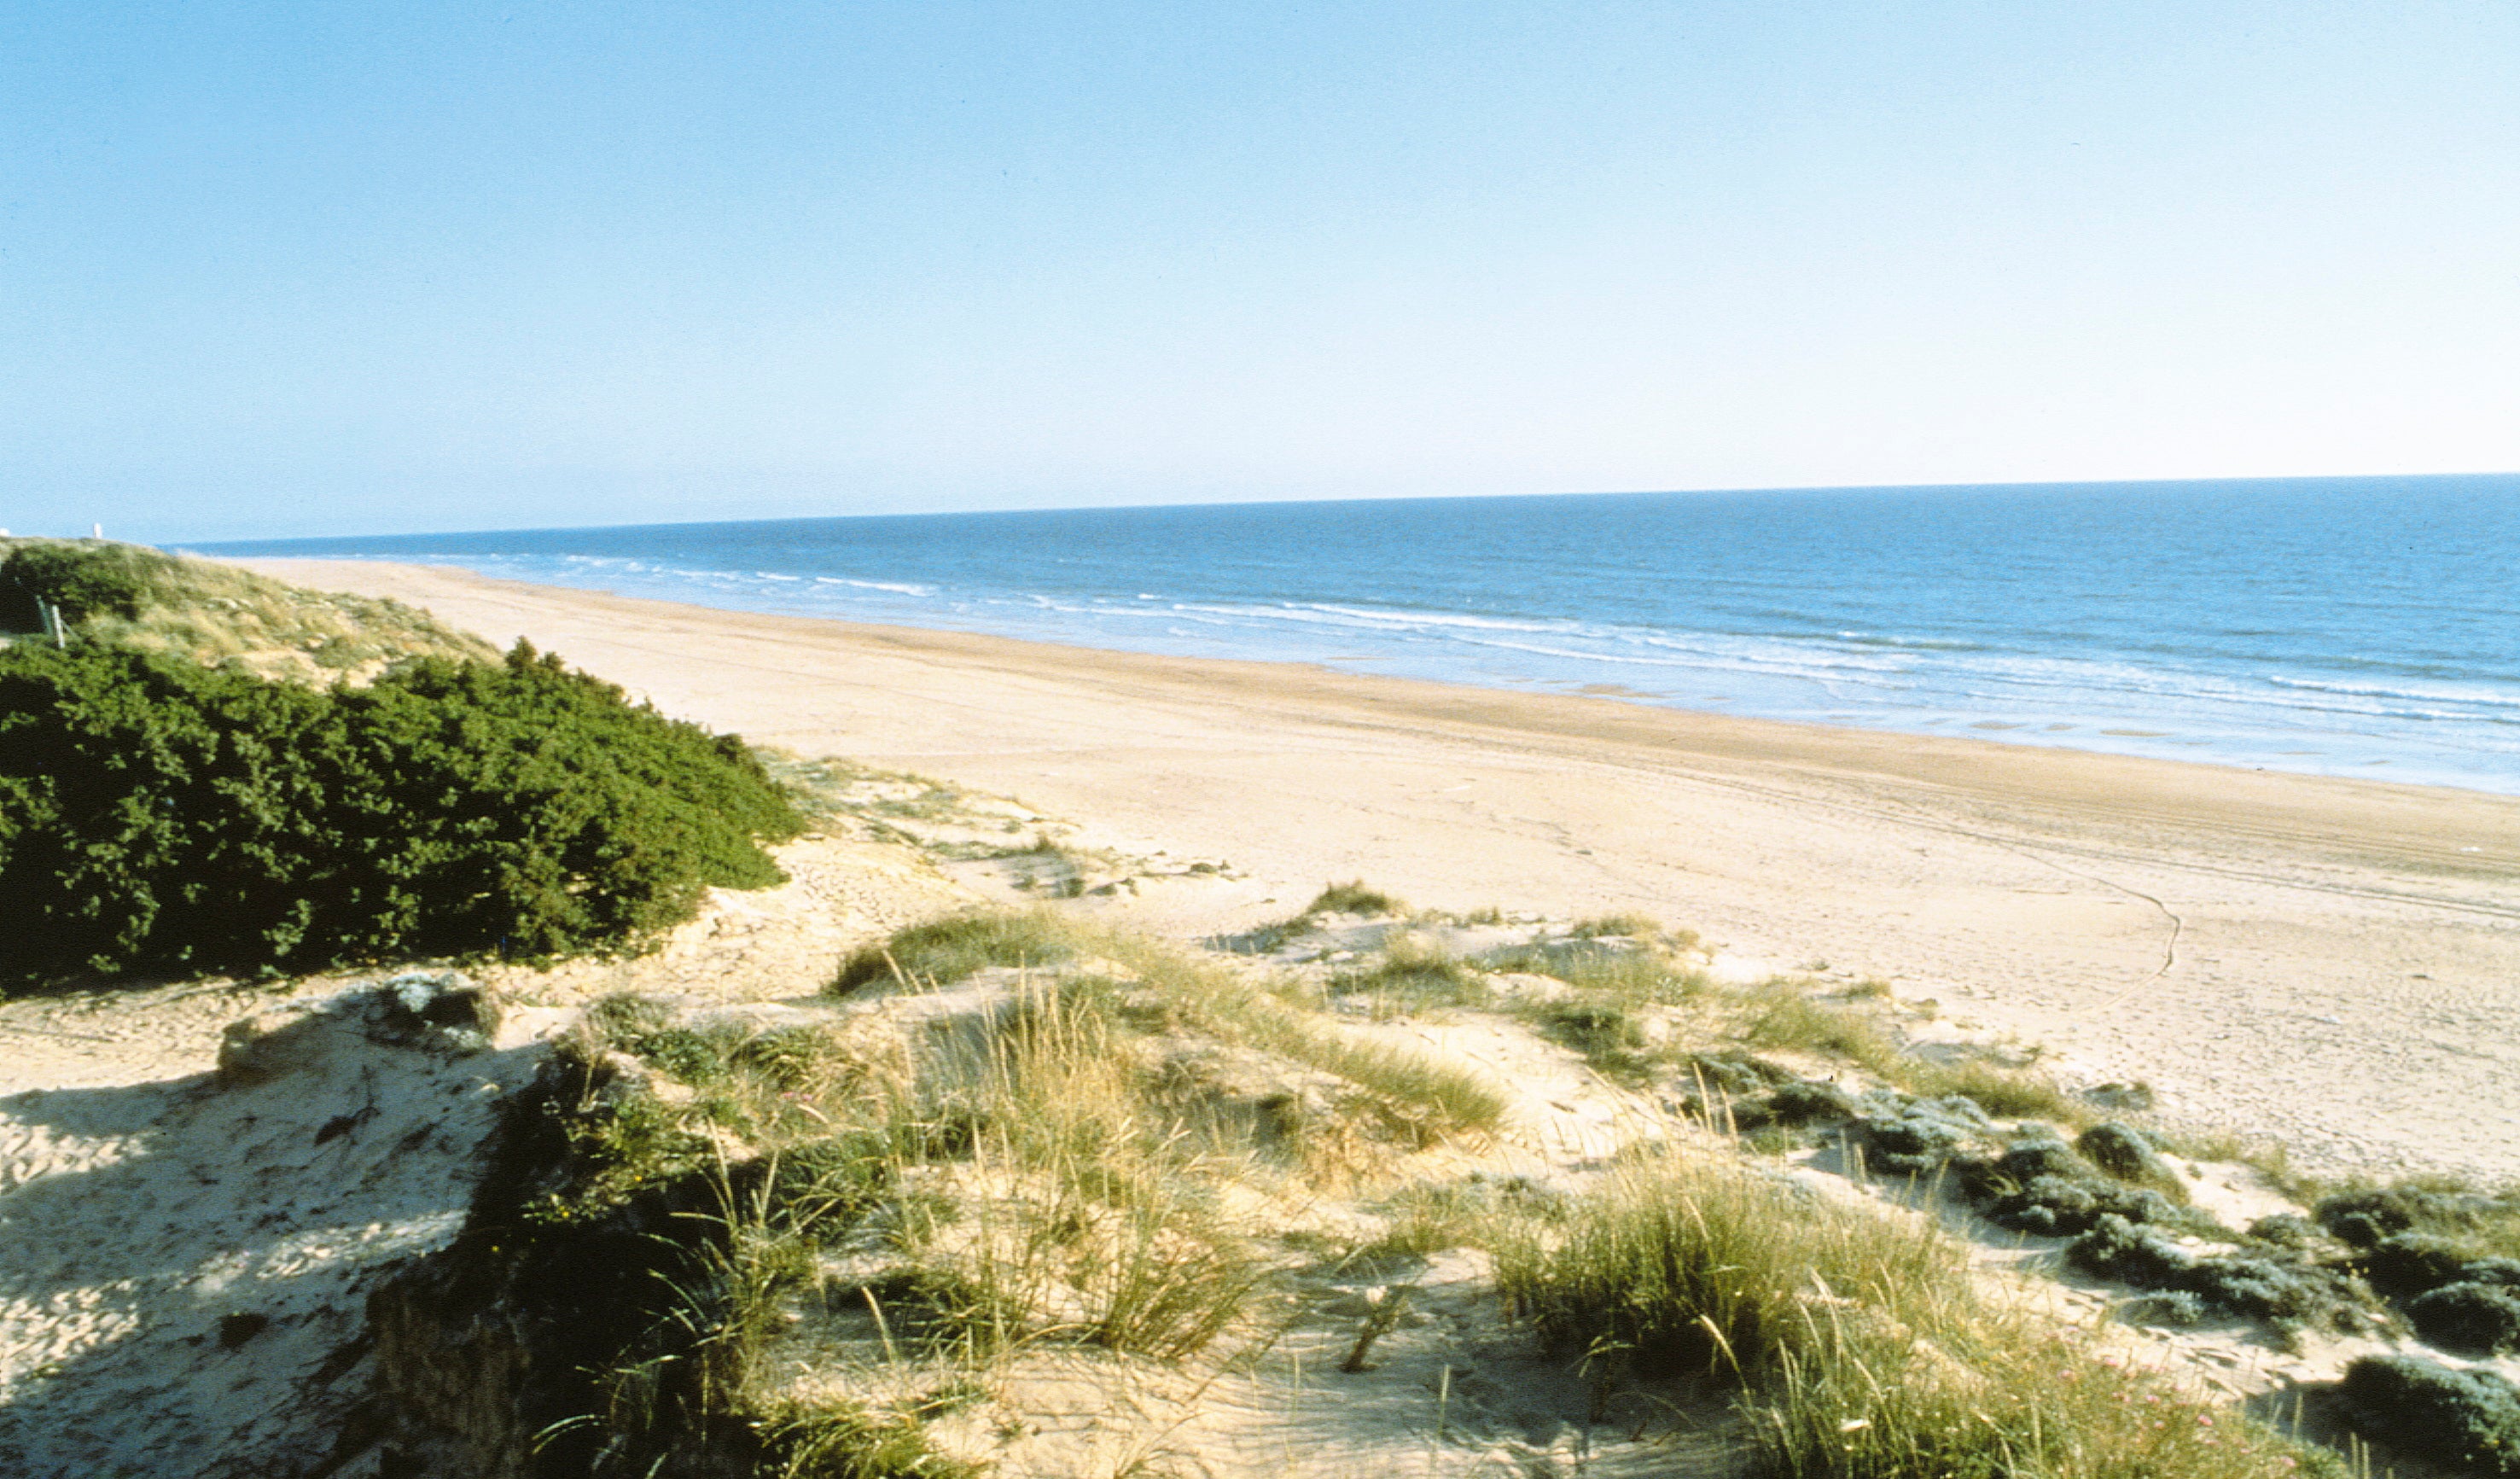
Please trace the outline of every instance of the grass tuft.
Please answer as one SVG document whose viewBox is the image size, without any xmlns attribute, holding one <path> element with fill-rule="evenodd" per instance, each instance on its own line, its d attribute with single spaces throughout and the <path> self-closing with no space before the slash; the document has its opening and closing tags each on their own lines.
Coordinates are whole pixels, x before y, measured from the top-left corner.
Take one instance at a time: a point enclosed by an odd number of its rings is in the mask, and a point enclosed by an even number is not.
<svg viewBox="0 0 2520 1479">
<path fill-rule="evenodd" d="M 1974 1101 L 1990 1115 L 2000 1118 L 2038 1118 L 2079 1128 L 2092 1123 L 2093 1109 L 2058 1086 L 2052 1079 L 2034 1071 L 2008 1068 L 1976 1055 L 1946 1062 L 1903 1056 L 1890 1063 L 1890 1077 L 1897 1086 L 1923 1098 L 1958 1097 Z"/>
<path fill-rule="evenodd" d="M 1509 1103 L 1505 1094 L 1474 1071 L 1402 1048 L 1361 1038 L 1236 972 L 1133 935 L 1038 910 L 1027 914 L 970 915 L 911 926 L 852 955 L 826 992 L 842 996 L 878 979 L 904 977 L 924 987 L 948 984 L 988 966 L 1046 965 L 1092 956 L 1108 959 L 1135 975 L 1132 1009 L 1234 1038 L 1348 1081 L 1382 1102 L 1385 1119 L 1412 1139 L 1428 1143 L 1447 1134 L 1492 1130 Z M 1403 951 L 1403 967 L 1418 983 L 1476 978 L 1466 967 L 1442 965 L 1437 955 L 1412 956 Z"/>
<path fill-rule="evenodd" d="M 1925 1222 L 1903 1225 L 1870 1206 L 1841 1201 L 1734 1166 L 1664 1151 L 1632 1157 L 1556 1228 L 1527 1224 L 1500 1237 L 1498 1278 L 1509 1298 L 1554 1348 L 1584 1353 L 1598 1373 L 1618 1376 L 1690 1375 L 1735 1384 L 1767 1472 L 1805 1479 L 1932 1479 L 1949 1474 L 2072 1476 L 2076 1479 L 2259 1479 L 2330 1465 L 2260 1425 L 2156 1378 L 2103 1360 L 2079 1336 L 2047 1328 L 1976 1295 L 1960 1247 Z"/>
<path fill-rule="evenodd" d="M 1703 972 L 1657 947 L 1602 943 L 1599 936 L 1568 941 L 1538 942 L 1492 953 L 1481 961 L 1486 969 L 1547 975 L 1584 992 L 1632 1008 L 1651 1005 L 1673 1005 L 1702 999 L 1712 989 Z"/>
<path fill-rule="evenodd" d="M 1076 955 L 1076 926 L 1058 915 L 1042 910 L 1019 914 L 975 914 L 920 923 L 899 930 L 882 943 L 853 951 L 825 989 L 829 995 L 845 995 L 873 982 L 893 978 L 930 989 L 952 984 L 985 968 L 1046 966 L 1068 961 Z"/>
<path fill-rule="evenodd" d="M 1387 939 L 1379 959 L 1368 969 L 1342 971 L 1332 976 L 1326 989 L 1333 997 L 1366 996 L 1391 1010 L 1418 1010 L 1440 1007 L 1472 1007 L 1485 1005 L 1493 996 L 1487 977 L 1439 944 L 1413 933 L 1396 934 Z"/>
<path fill-rule="evenodd" d="M 1408 916 L 1411 911 L 1403 901 L 1368 885 L 1361 879 L 1329 883 L 1302 912 L 1299 918 L 1306 919 L 1328 914 L 1340 914 L 1373 918 Z"/>
<path fill-rule="evenodd" d="M 1658 919 L 1639 912 L 1620 912 L 1579 920 L 1569 932 L 1579 939 L 1625 938 L 1672 952 L 1689 952 L 1699 949 L 1701 938 L 1694 930 L 1667 930 Z"/>
<path fill-rule="evenodd" d="M 1883 1077 L 1891 1077 L 1901 1053 L 1875 1014 L 1814 1001 L 1790 981 L 1777 981 L 1757 990 L 1743 1003 L 1749 1013 L 1742 1036 L 1754 1046 L 1775 1051 L 1792 1051 L 1843 1059 Z"/>
</svg>

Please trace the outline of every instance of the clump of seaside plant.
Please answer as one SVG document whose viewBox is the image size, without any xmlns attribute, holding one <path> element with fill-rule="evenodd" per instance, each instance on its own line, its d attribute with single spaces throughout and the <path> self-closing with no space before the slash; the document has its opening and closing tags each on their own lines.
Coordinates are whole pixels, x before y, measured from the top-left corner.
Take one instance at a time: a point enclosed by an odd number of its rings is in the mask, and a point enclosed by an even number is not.
<svg viewBox="0 0 2520 1479">
<path fill-rule="evenodd" d="M 2520 1197 L 2483 1193 L 2452 1187 L 2406 1184 L 2341 1192 L 2320 1201 L 2316 1214 L 2322 1228 L 2354 1250 L 2352 1264 L 2381 1292 L 2397 1300 L 2421 1336 L 2446 1349 L 2477 1357 L 2520 1349 Z"/>
<path fill-rule="evenodd" d="M 1825 1198 L 1790 1182 L 1675 1148 L 1639 1151 L 1615 1167 L 1598 1189 L 1544 1219 L 1508 1220 L 1495 1238 L 1500 1287 L 1552 1348 L 1583 1357 L 1598 1377 L 1649 1382 L 1681 1378 L 1732 1385 L 1766 1472 L 1808 1477 L 2071 1474 L 2106 1479 L 2168 1475 L 2220 1479 L 2333 1468 L 2249 1418 L 2219 1410 L 1978 1294 L 1959 1247 L 1931 1227 L 1898 1226 L 1874 1208 Z"/>
<path fill-rule="evenodd" d="M 1069 960 L 1075 953 L 1076 926 L 1045 909 L 1030 912 L 963 915 L 907 926 L 882 942 L 862 947 L 850 954 L 826 989 L 832 995 L 845 995 L 867 985 L 890 979 L 927 987 L 947 986 L 987 968 L 1052 965 Z"/>
<path fill-rule="evenodd" d="M 40 601 L 59 611 L 68 641 L 135 648 L 259 674 L 327 684 L 344 676 L 370 675 L 392 661 L 420 656 L 494 661 L 497 650 L 478 639 L 443 626 L 419 610 L 388 600 L 302 589 L 238 568 L 124 543 L 0 538 L 0 597 Z"/>
<path fill-rule="evenodd" d="M 2383 1356 L 2358 1359 L 2346 1370 L 2339 1392 L 2358 1426 L 2392 1447 L 2457 1471 L 2501 1479 L 2520 1474 L 2520 1389 L 2491 1371 L 2454 1369 L 2418 1357 Z"/>
<path fill-rule="evenodd" d="M 1308 920 L 1322 915 L 1340 914 L 1367 917 L 1406 916 L 1410 911 L 1404 902 L 1358 879 L 1328 884 L 1315 897 L 1298 918 Z"/>
<path fill-rule="evenodd" d="M 13 924 L 0 938 L 0 981 L 40 982 L 86 972 L 297 972 L 382 959 L 501 953 L 528 958 L 629 949 L 693 914 L 706 886 L 761 887 L 783 876 L 758 844 L 798 830 L 798 816 L 740 741 L 671 720 L 521 643 L 500 664 L 415 658 L 365 688 L 283 685 L 163 654 L 84 642 L 64 649 L 21 645 L 0 652 L 0 911 Z"/>
</svg>

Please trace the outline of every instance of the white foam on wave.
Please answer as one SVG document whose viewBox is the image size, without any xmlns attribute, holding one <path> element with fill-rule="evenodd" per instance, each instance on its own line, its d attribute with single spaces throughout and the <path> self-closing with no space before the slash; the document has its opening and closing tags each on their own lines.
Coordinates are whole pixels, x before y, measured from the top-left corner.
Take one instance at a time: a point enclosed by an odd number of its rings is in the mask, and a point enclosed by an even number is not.
<svg viewBox="0 0 2520 1479">
<path fill-rule="evenodd" d="M 2482 708 L 2520 710 L 2520 689 L 2503 690 L 2478 685 L 2423 685 L 2412 683 L 2386 685 L 2339 680 L 2303 679 L 2269 673 L 2264 681 L 2280 687 L 2332 695 L 2380 699 L 2470 705 Z"/>
<path fill-rule="evenodd" d="M 2483 699 L 2466 695 L 2423 697 L 2384 687 L 2285 679 L 2272 675 L 2214 673 L 2185 668 L 2066 658 L 2010 657 L 1977 664 L 1955 664 L 1953 671 L 1972 697 L 1996 701 L 2027 693 L 2054 696 L 2080 694 L 2155 704 L 2191 705 L 2224 715 L 2257 715 L 2263 722 L 2300 725 L 2304 715 L 2424 724 L 2507 723 L 2499 709 L 2520 710 L 2520 700 Z"/>
<path fill-rule="evenodd" d="M 1455 630 L 1487 630 L 1537 633 L 1582 632 L 1587 624 L 1571 620 L 1539 622 L 1409 609 L 1379 609 L 1310 603 L 1256 605 L 1178 602 L 1172 609 L 1188 614 L 1366 632 L 1422 632 L 1431 634 Z"/>
<path fill-rule="evenodd" d="M 1950 651 L 1968 652 L 1990 650 L 1986 644 L 1958 639 L 1923 638 L 1910 638 L 1868 632 L 1839 631 L 1833 634 L 1833 640 L 1862 647 L 1875 647 L 1898 650 L 1911 650 L 1931 652 Z"/>
<path fill-rule="evenodd" d="M 916 584 L 863 580 L 843 577 L 814 576 L 814 583 L 918 597 L 935 594 L 935 587 Z"/>
<path fill-rule="evenodd" d="M 2002 739 L 2108 748 L 2092 733 L 2100 726 L 2171 730 L 2225 756 L 2301 746 L 2448 763 L 2519 774 L 2520 681 L 2494 641 L 2495 613 L 2462 605 L 2458 621 L 2423 630 L 2405 602 L 2372 604 L 2369 643 L 2289 626 L 2235 598 L 2169 610 L 2168 624 L 2137 625 L 2154 606 L 2112 605 L 2116 593 L 2029 581 L 2022 605 L 1961 591 L 1959 604 L 1935 604 L 1938 585 L 1830 587 L 1778 563 L 1701 571 L 1667 590 L 1627 577 L 1648 572 L 1568 559 L 1502 587 L 1479 558 L 1381 569 L 1367 557 L 1207 559 L 1193 550 L 1151 546 L 1130 560 L 1096 546 L 1070 558 L 1017 544 L 905 550 L 897 562 L 874 549 L 668 541 L 635 555 L 501 552 L 464 560 L 518 575 L 725 605 L 853 614 L 1113 648 L 1322 662 L 1413 676 L 1513 687 L 1561 685 L 1625 674 L 1662 702 L 1727 701 L 1734 711 L 1911 729 L 1927 721 L 2076 724 L 2075 740 L 2007 732 Z M 2393 669 L 2389 638 L 2411 633 L 2412 652 L 2444 651 L 2436 679 L 2414 657 Z M 760 568 L 705 568 L 716 558 Z M 2332 653 L 2377 652 L 2368 665 Z"/>
<path fill-rule="evenodd" d="M 1499 618 L 1470 614 L 1396 608 L 1390 609 L 1364 608 L 1322 603 L 1308 604 L 1309 609 L 1368 621 L 1409 627 L 1453 628 L 1539 633 L 1586 630 L 1587 624 L 1573 619 L 1540 620 Z"/>
</svg>

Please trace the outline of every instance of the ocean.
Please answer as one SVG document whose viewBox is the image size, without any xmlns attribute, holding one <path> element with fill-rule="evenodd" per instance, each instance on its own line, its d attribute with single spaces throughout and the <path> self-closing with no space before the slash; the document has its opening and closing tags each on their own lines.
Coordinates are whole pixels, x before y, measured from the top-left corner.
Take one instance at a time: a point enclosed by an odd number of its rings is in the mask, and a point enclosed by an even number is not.
<svg viewBox="0 0 2520 1479">
<path fill-rule="evenodd" d="M 738 609 L 968 631 L 1115 650 L 1259 659 L 1781 719 L 2520 793 L 2520 475 L 1578 495 L 1189 506 L 498 531 L 223 544 L 204 553 L 350 557 L 454 564 L 496 576 Z"/>
</svg>

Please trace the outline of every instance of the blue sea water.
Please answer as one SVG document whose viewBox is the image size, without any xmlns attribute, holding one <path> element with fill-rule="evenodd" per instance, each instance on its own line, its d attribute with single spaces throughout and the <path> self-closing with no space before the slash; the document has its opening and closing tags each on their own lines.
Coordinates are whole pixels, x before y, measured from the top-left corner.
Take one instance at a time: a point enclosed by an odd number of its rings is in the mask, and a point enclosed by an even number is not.
<svg viewBox="0 0 2520 1479">
<path fill-rule="evenodd" d="M 221 545 L 214 553 L 355 557 L 452 563 L 496 576 L 742 609 L 980 632 L 1127 650 L 1282 660 L 1503 688 L 1583 693 L 1675 707 L 2520 793 L 2520 475 L 1552 496 L 1110 509 L 440 534 Z"/>
</svg>

